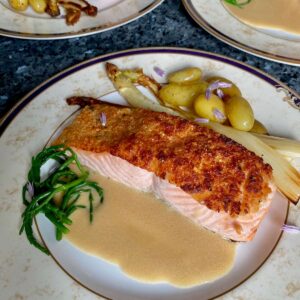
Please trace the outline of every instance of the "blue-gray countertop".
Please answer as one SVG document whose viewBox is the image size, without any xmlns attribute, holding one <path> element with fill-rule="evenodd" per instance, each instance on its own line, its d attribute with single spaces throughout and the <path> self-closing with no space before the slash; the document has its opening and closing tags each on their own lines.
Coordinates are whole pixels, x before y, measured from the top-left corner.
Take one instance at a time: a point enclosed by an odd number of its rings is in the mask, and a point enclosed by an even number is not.
<svg viewBox="0 0 300 300">
<path fill-rule="evenodd" d="M 140 47 L 155 46 L 172 46 L 194 48 L 222 54 L 241 61 L 265 71 L 300 93 L 300 68 L 268 61 L 240 51 L 219 41 L 202 29 L 189 17 L 180 0 L 166 0 L 158 8 L 140 19 L 120 28 L 86 37 L 63 40 L 45 41 L 11 39 L 13 38 L 0 37 L 0 116 L 6 112 L 20 99 L 35 87 L 53 75 L 75 64 L 99 55 L 116 51 Z"/>
</svg>

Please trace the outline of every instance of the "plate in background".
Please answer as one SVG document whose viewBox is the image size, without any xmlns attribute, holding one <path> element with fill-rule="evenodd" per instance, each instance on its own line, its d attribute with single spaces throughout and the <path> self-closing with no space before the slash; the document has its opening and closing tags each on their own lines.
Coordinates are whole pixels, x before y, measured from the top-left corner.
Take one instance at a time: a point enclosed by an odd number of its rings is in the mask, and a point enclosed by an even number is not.
<svg viewBox="0 0 300 300">
<path fill-rule="evenodd" d="M 220 0 L 209 1 L 205 0 L 183 0 L 183 4 L 190 15 L 202 28 L 218 39 L 232 46 L 241 50 L 263 58 L 292 65 L 300 66 L 300 41 L 295 41 L 279 38 L 283 36 L 281 32 L 269 30 L 258 30 L 243 23 L 230 14 L 225 8 Z"/>
<path fill-rule="evenodd" d="M 29 7 L 26 11 L 22 12 L 16 11 L 11 8 L 7 0 L 0 0 L 1 15 L 0 22 L 0 35 L 25 39 L 61 39 L 84 36 L 106 31 L 123 25 L 139 18 L 151 11 L 163 2 L 163 0 L 88 0 L 90 4 L 97 6 L 99 10 L 97 16 L 91 17 L 82 14 L 79 22 L 72 26 L 67 25 L 63 16 L 53 18 L 46 14 L 37 14 Z M 63 15 L 63 9 L 61 8 L 61 12 Z"/>
</svg>

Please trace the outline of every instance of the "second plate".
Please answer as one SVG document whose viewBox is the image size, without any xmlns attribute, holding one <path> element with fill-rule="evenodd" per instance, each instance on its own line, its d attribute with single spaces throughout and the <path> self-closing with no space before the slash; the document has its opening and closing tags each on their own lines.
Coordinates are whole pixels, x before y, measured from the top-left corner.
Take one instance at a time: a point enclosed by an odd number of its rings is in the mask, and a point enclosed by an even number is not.
<svg viewBox="0 0 300 300">
<path fill-rule="evenodd" d="M 220 0 L 216 1 L 196 0 L 183 0 L 183 4 L 192 18 L 203 28 L 213 36 L 226 43 L 241 50 L 263 58 L 292 65 L 300 65 L 300 42 L 282 39 L 266 34 L 240 22 L 227 11 Z"/>
<path fill-rule="evenodd" d="M 162 0 L 105 0 L 101 1 L 89 0 L 90 4 L 97 6 L 98 10 L 97 16 L 93 17 L 82 15 L 79 21 L 73 26 L 68 26 L 64 17 L 51 18 L 48 14 L 37 14 L 30 8 L 23 12 L 19 12 L 12 9 L 7 0 L 0 0 L 1 15 L 0 22 L 0 35 L 25 39 L 61 39 L 84 36 L 106 31 L 123 25 L 141 17 L 155 8 L 164 1 Z"/>
</svg>

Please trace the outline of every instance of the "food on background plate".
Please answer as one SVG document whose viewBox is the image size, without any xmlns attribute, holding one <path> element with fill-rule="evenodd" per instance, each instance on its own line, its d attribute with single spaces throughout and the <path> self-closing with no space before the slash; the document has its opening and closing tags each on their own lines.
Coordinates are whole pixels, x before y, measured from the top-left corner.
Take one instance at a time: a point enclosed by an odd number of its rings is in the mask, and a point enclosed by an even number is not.
<svg viewBox="0 0 300 300">
<path fill-rule="evenodd" d="M 299 35 L 300 33 L 300 2 L 297 0 L 281 1 L 283 0 L 252 0 L 245 4 L 241 6 L 231 4 L 239 4 L 237 3 L 231 3 L 234 1 L 228 0 L 223 1 L 224 5 L 229 12 L 238 19 L 246 24 L 257 28 L 266 29 L 273 29 L 281 31 Z"/>
<path fill-rule="evenodd" d="M 18 11 L 22 11 L 26 10 L 30 5 L 36 13 L 47 13 L 52 17 L 56 17 L 61 14 L 60 5 L 65 11 L 65 16 L 67 25 L 73 25 L 79 21 L 82 12 L 89 16 L 96 16 L 98 11 L 97 7 L 91 5 L 85 0 L 70 1 L 58 0 L 8 0 L 12 8 Z"/>
<path fill-rule="evenodd" d="M 45 12 L 47 12 L 51 17 L 55 17 L 60 15 L 60 10 L 58 5 L 58 1 L 56 0 L 43 0 L 46 1 L 46 7 Z"/>
<path fill-rule="evenodd" d="M 237 7 L 240 8 L 241 8 L 250 3 L 253 0 L 224 0 L 224 2 L 225 2 L 232 5 Z"/>
<path fill-rule="evenodd" d="M 31 7 L 32 7 L 35 12 L 40 13 L 44 13 L 46 11 L 47 7 L 47 2 L 44 0 L 29 0 L 29 3 Z"/>
<path fill-rule="evenodd" d="M 10 4 L 12 7 L 13 8 L 20 11 L 23 11 L 27 9 L 29 3 L 28 0 L 9 0 Z"/>
</svg>

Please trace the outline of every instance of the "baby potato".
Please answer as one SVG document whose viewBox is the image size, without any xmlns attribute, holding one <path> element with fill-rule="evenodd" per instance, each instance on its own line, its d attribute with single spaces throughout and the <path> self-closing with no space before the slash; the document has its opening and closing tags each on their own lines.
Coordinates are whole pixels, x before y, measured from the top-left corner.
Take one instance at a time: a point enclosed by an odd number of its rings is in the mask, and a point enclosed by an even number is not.
<svg viewBox="0 0 300 300">
<path fill-rule="evenodd" d="M 236 97 L 229 98 L 225 103 L 225 108 L 226 114 L 232 126 L 233 127 L 240 130 L 247 131 L 251 130 L 254 124 L 254 116 L 253 111 L 250 105 L 247 100 L 240 96 L 234 96 Z"/>
<path fill-rule="evenodd" d="M 182 106 L 191 107 L 194 100 L 196 96 L 205 91 L 207 87 L 207 83 L 205 82 L 198 82 L 200 83 L 196 83 L 192 84 L 193 83 L 186 84 L 170 83 L 166 85 L 160 89 L 158 95 L 161 100 L 166 103 L 176 106 Z"/>
<path fill-rule="evenodd" d="M 201 79 L 202 74 L 202 70 L 198 68 L 194 67 L 189 67 L 191 68 L 186 68 L 172 73 L 168 75 L 168 81 L 172 83 L 181 83 L 197 81 Z"/>
<path fill-rule="evenodd" d="M 28 0 L 9 0 L 10 5 L 16 10 L 21 11 L 23 11 L 27 9 L 28 5 Z"/>
<path fill-rule="evenodd" d="M 196 98 L 194 104 L 194 109 L 195 111 L 199 117 L 208 119 L 215 122 L 222 123 L 226 120 L 225 111 L 225 106 L 223 101 L 217 96 L 213 94 L 211 96 L 208 100 L 205 95 L 203 94 L 202 94 Z M 225 118 L 220 118 L 217 113 L 221 114 Z"/>
<path fill-rule="evenodd" d="M 210 84 L 216 81 L 224 82 L 232 84 L 232 86 L 228 88 L 221 88 L 221 89 L 224 94 L 224 100 L 228 99 L 230 97 L 238 96 L 242 96 L 242 94 L 239 88 L 231 81 L 225 78 L 217 76 L 215 76 L 207 79 L 206 81 Z"/>
<path fill-rule="evenodd" d="M 264 125 L 260 122 L 256 120 L 255 119 L 254 124 L 251 130 L 250 131 L 255 133 L 262 134 L 268 134 L 268 132 Z"/>
<path fill-rule="evenodd" d="M 35 12 L 40 13 L 44 13 L 46 9 L 47 5 L 46 0 L 29 0 L 29 3 Z"/>
</svg>

